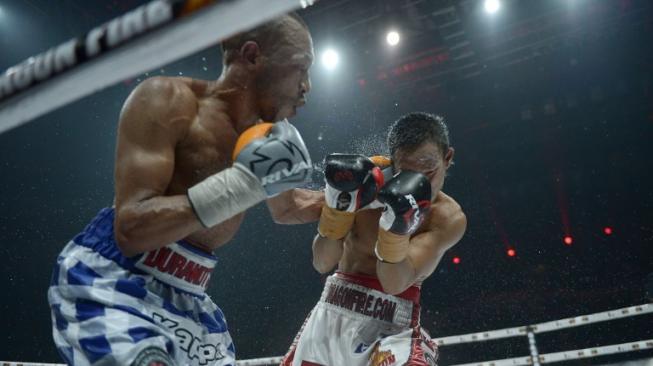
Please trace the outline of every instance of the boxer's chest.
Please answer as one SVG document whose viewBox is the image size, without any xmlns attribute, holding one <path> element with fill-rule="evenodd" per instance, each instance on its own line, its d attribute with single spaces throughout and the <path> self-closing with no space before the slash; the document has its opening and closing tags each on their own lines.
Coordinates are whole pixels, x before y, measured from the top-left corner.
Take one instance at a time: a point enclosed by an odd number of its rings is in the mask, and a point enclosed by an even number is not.
<svg viewBox="0 0 653 366">
<path fill-rule="evenodd" d="M 168 188 L 167 194 L 171 195 L 178 194 L 185 194 L 190 187 L 210 176 L 231 166 L 232 162 L 232 153 L 238 136 L 235 130 L 222 113 L 217 112 L 215 107 L 206 103 L 201 103 L 197 116 L 188 131 L 187 135 L 180 140 L 175 149 L 175 165 L 172 178 Z M 189 236 L 187 240 L 200 245 L 208 250 L 212 250 L 228 242 L 235 234 L 242 222 L 244 215 L 239 214 L 214 227 L 197 232 Z"/>
<path fill-rule="evenodd" d="M 350 234 L 349 239 L 357 251 L 373 253 L 374 246 L 378 235 L 379 220 L 383 209 L 373 209 L 371 210 L 367 210 L 359 211 L 356 215 L 354 225 Z"/>
<path fill-rule="evenodd" d="M 373 251 L 378 238 L 379 222 L 383 209 L 361 210 L 356 214 L 356 218 L 352 229 L 345 242 L 345 252 L 343 256 L 349 264 L 355 267 L 369 267 L 370 273 L 375 273 L 376 256 Z M 431 216 L 427 213 L 419 229 L 413 235 L 417 235 L 429 229 Z M 367 272 L 362 270 L 358 272 Z"/>
<path fill-rule="evenodd" d="M 374 247 L 376 242 L 378 230 L 378 223 L 382 210 L 378 209 L 372 210 L 365 210 L 358 212 L 353 226 L 344 243 L 344 252 L 339 265 L 339 270 L 351 273 L 359 273 L 371 275 L 376 275 L 376 257 L 374 253 Z"/>
<path fill-rule="evenodd" d="M 189 129 L 187 134 L 177 145 L 175 151 L 175 167 L 169 191 L 185 191 L 191 186 L 218 172 L 232 166 L 232 154 L 238 136 L 235 130 L 222 113 L 217 112 L 209 105 L 201 105 L 196 118 Z"/>
</svg>

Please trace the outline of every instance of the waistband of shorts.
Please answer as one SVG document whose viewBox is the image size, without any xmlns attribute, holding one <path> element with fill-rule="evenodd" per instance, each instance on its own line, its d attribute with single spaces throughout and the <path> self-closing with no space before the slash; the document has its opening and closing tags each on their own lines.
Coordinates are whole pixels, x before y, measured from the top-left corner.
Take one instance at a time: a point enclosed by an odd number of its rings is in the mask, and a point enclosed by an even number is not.
<svg viewBox="0 0 653 366">
<path fill-rule="evenodd" d="M 352 276 L 348 274 L 336 273 L 328 277 L 320 301 L 326 306 L 341 311 L 348 312 L 358 317 L 362 317 L 394 324 L 403 328 L 412 327 L 419 323 L 419 303 L 408 299 L 386 293 L 376 288 L 364 285 L 365 281 L 373 280 L 373 278 L 365 276 L 360 279 L 357 274 Z"/>
<path fill-rule="evenodd" d="M 73 240 L 76 244 L 89 248 L 106 258 L 113 261 L 123 268 L 141 274 L 150 274 L 159 281 L 178 289 L 194 294 L 201 295 L 205 292 L 212 272 L 217 262 L 216 257 L 197 248 L 182 240 L 161 248 L 132 257 L 125 257 L 119 249 L 115 240 L 113 227 L 115 212 L 114 208 L 103 208 L 81 233 L 76 236 Z"/>
<path fill-rule="evenodd" d="M 208 286 L 211 275 L 217 261 L 214 257 L 195 248 L 187 244 L 177 242 L 155 250 L 145 253 L 138 258 L 134 265 L 136 268 L 153 276 L 160 281 L 188 292 L 196 294 L 203 294 Z"/>
<path fill-rule="evenodd" d="M 336 271 L 333 275 L 348 282 L 356 284 L 385 293 L 381 284 L 378 278 L 368 275 L 347 273 Z M 408 300 L 416 304 L 419 304 L 421 290 L 420 287 L 413 285 L 401 293 L 393 296 Z"/>
</svg>

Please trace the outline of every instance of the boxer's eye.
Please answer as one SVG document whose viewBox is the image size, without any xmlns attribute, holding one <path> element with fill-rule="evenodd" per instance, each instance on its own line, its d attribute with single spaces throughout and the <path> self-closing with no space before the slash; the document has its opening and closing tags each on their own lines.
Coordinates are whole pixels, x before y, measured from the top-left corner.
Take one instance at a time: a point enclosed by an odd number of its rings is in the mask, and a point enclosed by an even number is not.
<svg viewBox="0 0 653 366">
<path fill-rule="evenodd" d="M 430 177 L 436 174 L 437 170 L 437 168 L 429 170 L 425 172 L 422 173 L 426 176 L 429 176 Z"/>
</svg>

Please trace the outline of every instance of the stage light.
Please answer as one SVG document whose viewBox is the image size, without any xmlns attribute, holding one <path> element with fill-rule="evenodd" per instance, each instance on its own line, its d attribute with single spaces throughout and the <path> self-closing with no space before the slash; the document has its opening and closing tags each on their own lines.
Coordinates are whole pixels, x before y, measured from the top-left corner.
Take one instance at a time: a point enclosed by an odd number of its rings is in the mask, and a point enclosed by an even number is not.
<svg viewBox="0 0 653 366">
<path fill-rule="evenodd" d="M 495 13 L 499 10 L 500 6 L 501 5 L 499 0 L 485 0 L 484 5 L 485 10 L 486 12 L 491 14 Z"/>
<path fill-rule="evenodd" d="M 514 257 L 516 255 L 516 251 L 512 248 L 507 250 L 507 255 L 510 257 Z"/>
<path fill-rule="evenodd" d="M 400 36 L 398 32 L 394 31 L 391 31 L 387 33 L 386 39 L 387 43 L 391 46 L 395 46 L 399 43 L 400 39 Z"/>
<path fill-rule="evenodd" d="M 337 52 L 332 49 L 328 49 L 323 52 L 321 59 L 322 59 L 322 63 L 325 68 L 329 70 L 332 70 L 336 68 L 339 62 L 339 56 Z"/>
<path fill-rule="evenodd" d="M 604 227 L 603 231 L 605 235 L 611 235 L 613 233 L 613 229 L 610 227 Z"/>
<path fill-rule="evenodd" d="M 563 242 L 567 245 L 572 245 L 573 241 L 573 238 L 570 236 L 568 235 L 564 237 Z"/>
<path fill-rule="evenodd" d="M 459 264 L 461 261 L 459 257 L 454 257 L 452 260 L 453 263 L 455 264 Z"/>
</svg>

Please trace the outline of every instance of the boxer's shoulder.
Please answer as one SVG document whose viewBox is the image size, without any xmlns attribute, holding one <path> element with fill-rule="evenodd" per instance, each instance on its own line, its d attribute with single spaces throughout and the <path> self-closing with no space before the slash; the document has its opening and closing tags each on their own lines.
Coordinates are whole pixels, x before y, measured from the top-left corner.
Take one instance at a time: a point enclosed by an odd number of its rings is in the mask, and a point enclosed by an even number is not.
<svg viewBox="0 0 653 366">
<path fill-rule="evenodd" d="M 196 93 L 194 92 L 202 87 L 201 83 L 193 79 L 180 77 L 155 76 L 146 79 L 138 85 L 134 91 L 136 93 L 140 96 L 145 96 L 163 98 L 163 97 L 190 98 L 196 98 Z"/>
<path fill-rule="evenodd" d="M 186 114 L 194 114 L 197 110 L 198 93 L 200 86 L 195 84 L 194 80 L 187 78 L 182 78 L 157 76 L 144 80 L 133 92 L 129 99 L 137 103 L 143 103 L 145 106 L 161 113 L 167 113 L 174 117 Z"/>
<path fill-rule="evenodd" d="M 185 136 L 189 128 L 198 114 L 198 96 L 193 87 L 193 79 L 158 76 L 149 78 L 138 85 L 131 93 L 124 106 L 121 121 L 121 126 L 133 120 L 135 129 L 148 131 L 154 128 L 169 132 L 175 136 Z"/>
<path fill-rule="evenodd" d="M 455 199 L 441 191 L 440 191 L 436 200 L 431 206 L 428 223 L 428 230 L 446 231 L 453 237 L 461 237 L 465 230 L 467 221 L 466 217 L 460 205 Z"/>
</svg>

